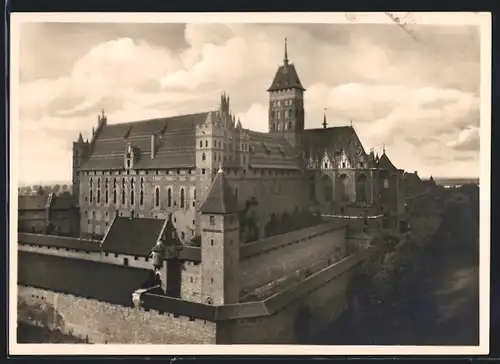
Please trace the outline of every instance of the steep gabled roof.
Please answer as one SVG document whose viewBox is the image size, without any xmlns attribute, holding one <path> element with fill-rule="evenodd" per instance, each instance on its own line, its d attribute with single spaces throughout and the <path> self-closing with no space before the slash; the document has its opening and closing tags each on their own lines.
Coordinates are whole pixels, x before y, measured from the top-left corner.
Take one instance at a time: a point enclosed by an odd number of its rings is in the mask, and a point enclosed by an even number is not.
<svg viewBox="0 0 500 364">
<path fill-rule="evenodd" d="M 235 213 L 240 211 L 237 201 L 223 173 L 222 169 L 220 169 L 215 178 L 204 202 L 199 209 L 200 213 L 210 214 L 224 214 Z"/>
<path fill-rule="evenodd" d="M 393 164 L 385 153 L 385 151 L 379 159 L 377 166 L 377 168 L 381 169 L 385 169 L 389 171 L 398 171 L 398 170 Z"/>
<path fill-rule="evenodd" d="M 147 257 L 156 243 L 160 239 L 167 221 L 160 219 L 132 217 L 134 218 L 117 216 L 111 225 L 101 245 L 101 249 L 106 252 L 129 255 Z"/>
<path fill-rule="evenodd" d="M 48 197 L 47 193 L 43 195 L 38 194 L 34 195 L 25 196 L 19 195 L 18 198 L 18 210 L 45 210 Z"/>
<path fill-rule="evenodd" d="M 335 157 L 338 152 L 343 151 L 351 161 L 354 157 L 354 153 L 362 152 L 365 155 L 364 149 L 353 127 L 347 126 L 340 126 L 342 127 L 337 127 L 310 129 L 306 129 L 303 134 L 304 138 L 304 150 L 306 159 L 321 160 L 327 150 L 328 155 Z M 359 145 L 360 150 L 353 150 L 354 143 Z"/>
<path fill-rule="evenodd" d="M 207 112 L 193 114 L 124 123 L 102 125 L 93 143 L 89 159 L 81 166 L 80 170 L 124 169 L 124 153 L 128 143 L 139 148 L 139 158 L 134 167 L 144 169 L 177 168 L 185 168 L 194 167 L 195 163 L 196 137 L 196 126 L 202 124 L 205 120 Z M 151 138 L 154 133 L 157 137 L 155 158 L 151 159 Z"/>
</svg>

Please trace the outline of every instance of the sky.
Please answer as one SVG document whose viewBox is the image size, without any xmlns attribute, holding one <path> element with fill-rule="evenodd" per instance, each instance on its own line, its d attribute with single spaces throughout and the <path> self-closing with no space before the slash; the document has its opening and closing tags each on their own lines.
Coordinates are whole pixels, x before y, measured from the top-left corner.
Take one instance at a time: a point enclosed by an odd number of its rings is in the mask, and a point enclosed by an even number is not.
<svg viewBox="0 0 500 364">
<path fill-rule="evenodd" d="M 398 168 L 418 172 L 421 177 L 479 177 L 479 128 L 480 44 L 479 26 L 410 25 L 411 36 L 394 24 L 178 24 L 68 23 L 25 23 L 21 26 L 19 64 L 19 183 L 45 183 L 71 180 L 72 143 L 81 131 L 84 138 L 89 138 L 92 128 L 97 126 L 97 116 L 103 108 L 110 124 L 217 109 L 222 91 L 230 95 L 232 112 L 241 119 L 244 128 L 267 132 L 268 88 L 279 65 L 283 62 L 284 38 L 288 38 L 288 57 L 295 65 L 306 92 L 305 97 L 306 128 L 320 128 L 325 112 L 329 126 L 353 125 L 367 151 L 373 148 L 380 154 L 384 145 L 388 155 Z"/>
</svg>

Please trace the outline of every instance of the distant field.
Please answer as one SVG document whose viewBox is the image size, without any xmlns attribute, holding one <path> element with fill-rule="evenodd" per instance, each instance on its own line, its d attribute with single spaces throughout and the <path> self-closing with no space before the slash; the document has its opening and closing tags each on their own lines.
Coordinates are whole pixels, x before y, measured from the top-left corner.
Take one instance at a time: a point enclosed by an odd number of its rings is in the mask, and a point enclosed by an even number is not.
<svg viewBox="0 0 500 364">
<path fill-rule="evenodd" d="M 479 184 L 479 178 L 434 178 L 436 184 L 441 185 L 452 185 L 471 184 Z"/>
</svg>

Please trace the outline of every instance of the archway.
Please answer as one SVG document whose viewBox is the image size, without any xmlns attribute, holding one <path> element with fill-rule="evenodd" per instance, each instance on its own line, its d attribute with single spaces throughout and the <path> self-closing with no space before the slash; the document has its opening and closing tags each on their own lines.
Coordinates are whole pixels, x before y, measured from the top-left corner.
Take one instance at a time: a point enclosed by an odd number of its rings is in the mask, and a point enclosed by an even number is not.
<svg viewBox="0 0 500 364">
<path fill-rule="evenodd" d="M 368 188 L 368 180 L 365 174 L 360 174 L 357 179 L 356 184 L 356 198 L 358 202 L 366 202 L 368 198 L 368 192 L 367 194 Z"/>
<path fill-rule="evenodd" d="M 323 190 L 324 200 L 329 202 L 333 200 L 333 184 L 332 180 L 329 176 L 325 175 L 321 178 L 321 185 Z"/>
<path fill-rule="evenodd" d="M 348 175 L 343 174 L 339 176 L 337 183 L 337 195 L 340 202 L 347 202 L 349 199 L 349 192 L 348 194 L 349 186 L 349 180 L 347 176 Z"/>
</svg>

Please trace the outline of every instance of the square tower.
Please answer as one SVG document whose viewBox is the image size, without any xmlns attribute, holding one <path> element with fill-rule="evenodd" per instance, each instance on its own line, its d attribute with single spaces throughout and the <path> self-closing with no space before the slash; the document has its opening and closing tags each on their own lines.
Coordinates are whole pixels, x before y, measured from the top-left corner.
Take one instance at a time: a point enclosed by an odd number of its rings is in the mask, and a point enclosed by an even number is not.
<svg viewBox="0 0 500 364">
<path fill-rule="evenodd" d="M 207 304 L 220 305 L 237 303 L 239 299 L 239 293 L 240 287 L 238 279 L 240 246 L 239 241 L 239 211 L 236 199 L 221 168 L 217 174 L 204 202 L 199 210 L 201 214 L 201 275 L 202 281 L 201 288 L 202 302 Z"/>
</svg>

